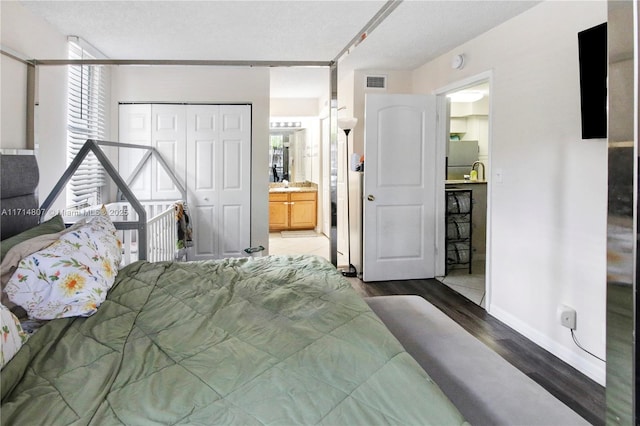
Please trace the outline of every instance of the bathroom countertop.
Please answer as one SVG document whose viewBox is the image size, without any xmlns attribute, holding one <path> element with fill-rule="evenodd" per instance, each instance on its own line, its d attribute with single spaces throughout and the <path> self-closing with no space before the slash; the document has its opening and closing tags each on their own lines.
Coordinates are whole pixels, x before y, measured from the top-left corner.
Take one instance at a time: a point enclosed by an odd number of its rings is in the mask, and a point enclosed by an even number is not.
<svg viewBox="0 0 640 426">
<path fill-rule="evenodd" d="M 277 193 L 298 192 L 317 192 L 317 188 L 316 187 L 300 186 L 291 186 L 289 187 L 273 187 L 269 188 L 269 192 L 272 193 Z"/>
<path fill-rule="evenodd" d="M 277 182 L 269 184 L 269 192 L 318 192 L 318 187 L 315 183 L 309 182 L 301 182 L 289 183 L 286 187 L 284 183 Z"/>
<path fill-rule="evenodd" d="M 465 180 L 459 179 L 461 180 L 445 180 L 445 185 L 449 185 L 468 184 L 485 184 L 488 182 L 485 180 L 474 180 L 476 181 L 470 180 Z"/>
</svg>

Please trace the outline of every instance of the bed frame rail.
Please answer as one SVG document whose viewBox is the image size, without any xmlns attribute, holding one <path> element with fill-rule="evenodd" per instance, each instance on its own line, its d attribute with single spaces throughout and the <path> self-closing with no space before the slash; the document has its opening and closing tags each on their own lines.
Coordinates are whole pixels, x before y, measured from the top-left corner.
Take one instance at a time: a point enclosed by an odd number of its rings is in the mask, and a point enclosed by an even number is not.
<svg viewBox="0 0 640 426">
<path fill-rule="evenodd" d="M 154 262 L 175 260 L 176 246 L 177 231 L 175 215 L 175 209 L 171 208 L 150 219 L 147 223 L 147 235 L 148 261 Z"/>
<path fill-rule="evenodd" d="M 129 183 L 122 178 L 100 146 L 110 146 L 120 148 L 142 149 L 148 151 L 136 167 L 130 181 L 139 173 L 150 158 L 155 158 L 171 179 L 181 193 L 182 199 L 186 201 L 186 190 L 156 148 L 149 146 L 88 139 L 74 158 L 41 206 L 40 222 L 45 218 L 46 214 L 88 154 L 92 151 L 97 159 L 114 182 L 123 196 L 131 205 L 137 216 L 137 221 L 114 221 L 114 226 L 119 230 L 138 230 L 138 260 L 147 260 L 149 237 L 147 226 L 147 213 L 144 207 L 129 187 Z"/>
<path fill-rule="evenodd" d="M 177 226 L 175 216 L 175 201 L 167 201 L 141 200 L 140 202 L 149 218 L 146 223 L 147 241 L 146 260 L 151 262 L 176 260 L 177 254 Z M 140 237 L 136 230 L 119 230 L 119 237 L 123 246 L 123 253 L 122 266 L 127 265 L 139 259 L 139 245 Z M 106 204 L 106 207 L 114 224 L 118 220 L 126 222 L 138 222 L 138 215 L 127 201 L 120 201 Z"/>
</svg>

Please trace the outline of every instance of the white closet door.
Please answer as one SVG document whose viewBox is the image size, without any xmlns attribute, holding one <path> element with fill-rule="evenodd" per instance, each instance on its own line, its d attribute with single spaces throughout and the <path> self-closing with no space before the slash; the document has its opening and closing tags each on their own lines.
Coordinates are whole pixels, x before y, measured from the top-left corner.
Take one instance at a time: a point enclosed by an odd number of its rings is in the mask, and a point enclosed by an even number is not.
<svg viewBox="0 0 640 426">
<path fill-rule="evenodd" d="M 187 171 L 188 205 L 194 231 L 193 240 L 193 258 L 202 259 L 217 257 L 218 251 L 218 213 L 218 169 L 217 165 L 220 157 L 216 151 L 219 144 L 219 105 L 189 105 L 187 111 Z"/>
<path fill-rule="evenodd" d="M 151 145 L 151 136 L 152 132 L 151 119 L 151 104 L 123 104 L 119 106 L 119 142 L 140 145 Z M 147 150 L 127 148 L 120 148 L 118 153 L 119 169 L 120 175 L 127 181 Z M 149 161 L 134 181 L 130 184 L 130 188 L 139 199 L 143 200 L 147 200 L 151 198 L 151 166 Z"/>
<path fill-rule="evenodd" d="M 244 249 L 250 246 L 250 203 L 251 151 L 251 107 L 247 105 L 190 105 L 187 110 L 187 171 L 188 203 L 194 230 L 194 246 L 192 258 L 198 260 L 202 259 L 245 256 Z"/>
<path fill-rule="evenodd" d="M 233 257 L 246 255 L 242 250 L 250 246 L 250 204 L 251 148 L 251 110 L 249 105 L 221 105 L 220 110 L 220 142 L 218 151 L 220 156 L 219 169 L 220 188 L 219 197 L 219 231 L 220 257 Z"/>
<path fill-rule="evenodd" d="M 154 104 L 152 108 L 152 143 L 183 185 L 185 180 L 186 148 L 186 109 L 184 105 L 172 105 Z M 161 165 L 154 159 L 151 163 L 151 194 L 153 200 L 179 200 L 182 196 L 177 187 Z"/>
<path fill-rule="evenodd" d="M 251 105 L 197 105 L 138 104 L 120 106 L 120 142 L 154 146 L 160 153 L 187 189 L 187 200 L 194 232 L 192 259 L 204 259 L 245 256 L 244 249 L 250 246 L 251 115 Z M 133 183 L 132 188 L 140 200 L 178 200 L 181 195 L 172 181 L 156 160 L 152 160 Z M 120 172 L 125 179 L 129 177 L 145 152 L 141 150 L 121 149 L 119 156 Z"/>
</svg>

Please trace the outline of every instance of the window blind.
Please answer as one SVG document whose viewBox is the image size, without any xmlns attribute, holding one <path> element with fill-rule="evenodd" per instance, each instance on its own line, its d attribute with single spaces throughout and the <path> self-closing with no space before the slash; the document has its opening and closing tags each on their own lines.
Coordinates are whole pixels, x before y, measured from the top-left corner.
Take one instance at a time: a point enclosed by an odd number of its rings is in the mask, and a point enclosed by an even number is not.
<svg viewBox="0 0 640 426">
<path fill-rule="evenodd" d="M 107 67 L 91 65 L 70 65 L 68 72 L 68 140 L 67 144 L 68 164 L 73 160 L 87 139 L 105 140 L 107 103 L 106 97 L 109 72 Z M 74 174 L 67 188 L 67 205 L 79 208 L 101 203 L 101 192 L 106 183 L 105 172 L 96 157 L 91 152 L 85 159 L 78 170 Z M 87 50 L 77 43 L 69 40 L 69 59 L 91 59 L 95 58 Z"/>
</svg>

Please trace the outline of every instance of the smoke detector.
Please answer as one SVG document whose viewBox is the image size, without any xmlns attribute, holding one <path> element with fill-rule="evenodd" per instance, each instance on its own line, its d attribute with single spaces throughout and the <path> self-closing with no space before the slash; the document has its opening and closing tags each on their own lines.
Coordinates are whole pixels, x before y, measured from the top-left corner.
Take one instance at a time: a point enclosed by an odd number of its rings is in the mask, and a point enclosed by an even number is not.
<svg viewBox="0 0 640 426">
<path fill-rule="evenodd" d="M 459 54 L 452 57 L 451 64 L 452 69 L 460 69 L 464 68 L 465 58 L 463 54 Z"/>
</svg>

